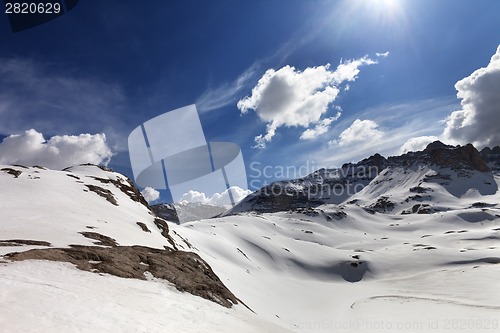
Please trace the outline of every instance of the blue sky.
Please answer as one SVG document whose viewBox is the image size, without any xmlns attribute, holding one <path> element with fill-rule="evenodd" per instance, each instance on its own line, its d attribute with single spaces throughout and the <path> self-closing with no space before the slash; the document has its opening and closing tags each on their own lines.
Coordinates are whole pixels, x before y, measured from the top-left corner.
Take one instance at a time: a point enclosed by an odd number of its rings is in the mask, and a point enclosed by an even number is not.
<svg viewBox="0 0 500 333">
<path fill-rule="evenodd" d="M 436 137 L 454 143 L 474 142 L 479 146 L 500 144 L 494 133 L 487 137 L 479 125 L 462 132 L 456 122 L 465 120 L 467 115 L 455 113 L 453 124 L 449 117 L 455 110 L 467 111 L 468 106 L 461 106 L 455 85 L 478 69 L 487 67 L 500 44 L 500 0 L 352 0 L 336 1 L 276 0 L 238 1 L 222 0 L 152 1 L 148 2 L 103 0 L 99 1 L 82 1 L 71 11 L 57 19 L 26 31 L 11 33 L 5 14 L 0 16 L 0 133 L 3 137 L 34 129 L 48 139 L 54 136 L 104 133 L 113 154 L 109 166 L 132 177 L 127 149 L 127 135 L 144 121 L 170 110 L 196 103 L 208 141 L 230 141 L 241 146 L 248 173 L 252 178 L 250 166 L 294 166 L 329 167 L 361 159 L 377 152 L 387 155 L 398 154 L 409 139 L 420 138 L 407 147 L 417 147 Z M 296 104 L 327 88 L 339 91 L 322 102 L 314 114 L 305 114 L 307 120 L 302 127 L 294 117 L 309 110 L 289 111 Z M 280 92 L 284 96 L 273 110 L 265 108 L 278 82 L 296 83 Z M 343 62 L 355 77 L 335 81 L 337 67 Z M 294 95 L 319 76 L 322 70 L 324 76 L 304 98 Z M 274 120 L 275 132 L 262 148 L 257 148 L 256 137 L 266 135 Z M 303 132 L 323 124 L 322 133 L 307 139 L 301 139 Z M 463 84 L 464 94 L 480 89 L 492 92 L 482 85 L 471 86 Z M 262 84 L 259 97 L 251 92 L 260 80 Z M 237 104 L 248 97 L 246 110 Z"/>
</svg>

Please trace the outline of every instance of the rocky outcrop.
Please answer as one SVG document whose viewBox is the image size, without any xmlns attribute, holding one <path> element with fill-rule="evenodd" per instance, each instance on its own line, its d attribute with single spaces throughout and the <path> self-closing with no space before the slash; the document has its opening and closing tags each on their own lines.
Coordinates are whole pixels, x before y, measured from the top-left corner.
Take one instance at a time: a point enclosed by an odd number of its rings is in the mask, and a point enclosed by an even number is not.
<svg viewBox="0 0 500 333">
<path fill-rule="evenodd" d="M 165 220 L 173 222 L 177 224 L 179 224 L 180 223 L 175 206 L 173 204 L 163 203 L 162 204 L 158 204 L 154 205 L 151 206 L 151 209 L 155 215 Z"/>
<path fill-rule="evenodd" d="M 75 245 L 70 248 L 58 248 L 36 249 L 18 253 L 11 253 L 3 257 L 12 261 L 32 260 L 43 260 L 69 262 L 75 265 L 77 269 L 97 273 L 105 273 L 124 278 L 147 279 L 147 272 L 157 279 L 163 279 L 173 283 L 178 290 L 202 297 L 226 307 L 230 307 L 240 302 L 228 288 L 224 285 L 206 262 L 195 253 L 178 251 L 156 249 L 143 246 L 115 246 L 108 244 L 112 247 L 88 246 Z"/>
<path fill-rule="evenodd" d="M 481 156 L 492 170 L 499 172 L 500 170 L 500 146 L 497 146 L 493 148 L 492 148 L 487 147 L 480 151 Z"/>
<path fill-rule="evenodd" d="M 439 141 L 437 141 L 428 145 L 422 153 L 426 155 L 427 153 L 431 163 L 444 167 L 449 167 L 455 169 L 468 168 L 482 172 L 488 172 L 490 169 L 477 150 L 471 143 L 464 146 L 453 147 L 445 145 Z"/>
</svg>

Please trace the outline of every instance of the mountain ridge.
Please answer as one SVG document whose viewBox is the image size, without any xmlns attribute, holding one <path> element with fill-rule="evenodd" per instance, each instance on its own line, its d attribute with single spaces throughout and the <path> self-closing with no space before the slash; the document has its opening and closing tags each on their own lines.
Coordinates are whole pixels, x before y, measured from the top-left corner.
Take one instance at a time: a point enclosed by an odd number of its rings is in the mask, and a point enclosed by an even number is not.
<svg viewBox="0 0 500 333">
<path fill-rule="evenodd" d="M 266 212 L 272 212 L 313 208 L 327 203 L 340 204 L 346 202 L 358 192 L 367 187 L 373 186 L 372 181 L 382 181 L 382 179 L 374 180 L 387 169 L 393 170 L 399 167 L 410 173 L 412 169 L 425 167 L 443 171 L 432 177 L 437 180 L 440 174 L 444 172 L 446 177 L 451 177 L 450 172 L 455 172 L 458 178 L 470 177 L 477 172 L 492 180 L 493 173 L 500 169 L 500 147 L 489 149 L 485 148 L 481 154 L 472 144 L 461 146 L 446 145 L 439 141 L 435 141 L 421 151 L 409 152 L 399 156 L 391 156 L 386 158 L 377 153 L 356 163 L 346 163 L 336 169 L 320 169 L 305 177 L 287 181 L 276 181 L 252 193 L 231 209 L 224 215 L 229 215 L 247 211 Z"/>
</svg>

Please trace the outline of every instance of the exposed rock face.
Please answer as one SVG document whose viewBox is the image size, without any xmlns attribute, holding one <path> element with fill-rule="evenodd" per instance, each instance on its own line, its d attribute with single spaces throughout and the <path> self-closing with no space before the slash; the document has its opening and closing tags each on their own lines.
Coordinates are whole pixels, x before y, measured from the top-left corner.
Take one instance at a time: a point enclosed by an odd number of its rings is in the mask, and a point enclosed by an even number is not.
<svg viewBox="0 0 500 333">
<path fill-rule="evenodd" d="M 282 191 L 276 184 L 272 184 L 263 188 L 251 195 L 251 196 L 247 202 L 252 205 L 254 211 L 259 212 L 274 212 L 292 210 L 299 210 L 317 207 L 323 203 L 321 200 L 311 200 L 305 191 L 297 190 L 293 188 L 289 188 L 285 191 Z"/>
<path fill-rule="evenodd" d="M 125 278 L 146 279 L 145 273 L 149 272 L 153 277 L 166 280 L 174 284 L 179 291 L 185 291 L 212 301 L 228 308 L 239 301 L 223 284 L 207 263 L 196 254 L 188 252 L 156 249 L 142 246 L 113 246 L 108 248 L 96 246 L 84 246 L 76 245 L 71 248 L 59 248 L 35 249 L 24 252 L 7 254 L 5 258 L 16 261 L 29 260 L 44 260 L 68 262 L 72 263 L 79 269 L 92 272 L 105 273 Z"/>
<path fill-rule="evenodd" d="M 482 157 L 486 162 L 490 168 L 491 169 L 495 171 L 500 171 L 500 146 L 497 146 L 493 148 L 485 147 L 480 153 Z"/>
<path fill-rule="evenodd" d="M 378 169 L 380 173 L 380 171 L 381 171 L 387 167 L 388 161 L 386 158 L 381 155 L 377 153 L 376 154 L 372 156 L 357 163 L 357 165 L 362 166 L 360 165 L 367 167 L 373 167 L 373 169 Z"/>
<path fill-rule="evenodd" d="M 264 187 L 248 196 L 226 214 L 231 214 L 241 211 L 272 212 L 313 208 L 326 203 L 334 203 L 338 204 L 342 202 L 352 195 L 356 193 L 373 180 L 387 165 L 387 159 L 379 154 L 376 154 L 355 164 L 351 163 L 344 164 L 341 168 L 335 169 L 321 169 L 316 171 L 305 177 L 289 181 L 278 181 Z"/>
<path fill-rule="evenodd" d="M 470 144 L 460 147 L 447 146 L 439 141 L 437 141 L 428 145 L 422 153 L 427 154 L 430 159 L 430 162 L 443 167 L 450 167 L 455 169 L 459 168 L 469 168 L 483 172 L 491 171 L 490 169 L 474 146 Z"/>
<path fill-rule="evenodd" d="M 165 220 L 177 223 L 178 224 L 180 223 L 175 207 L 173 204 L 163 203 L 162 204 L 158 204 L 154 205 L 151 206 L 151 209 L 155 215 Z"/>
<path fill-rule="evenodd" d="M 376 212 L 383 213 L 393 210 L 395 206 L 394 203 L 389 200 L 387 196 L 382 196 L 376 202 L 371 205 L 367 207 L 365 207 L 365 211 L 366 211 L 372 214 L 375 214 Z"/>
</svg>

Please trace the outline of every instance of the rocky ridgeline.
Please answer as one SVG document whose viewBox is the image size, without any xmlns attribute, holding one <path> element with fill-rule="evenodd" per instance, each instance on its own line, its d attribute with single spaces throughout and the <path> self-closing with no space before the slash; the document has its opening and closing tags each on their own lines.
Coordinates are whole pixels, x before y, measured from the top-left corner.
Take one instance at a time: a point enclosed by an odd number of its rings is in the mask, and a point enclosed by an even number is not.
<svg viewBox="0 0 500 333">
<path fill-rule="evenodd" d="M 457 146 L 444 145 L 440 140 L 428 145 L 423 151 L 411 152 L 398 156 L 392 156 L 388 158 L 376 154 L 357 163 L 347 163 L 336 169 L 321 169 L 303 178 L 287 181 L 278 181 L 266 186 L 251 194 L 226 214 L 233 214 L 246 211 L 265 212 L 273 212 L 313 208 L 326 203 L 338 204 L 343 202 L 366 186 L 386 168 L 399 168 L 408 169 L 412 167 L 425 166 L 433 167 L 448 168 L 456 172 L 458 176 L 467 176 L 476 171 L 489 173 L 500 171 L 500 147 L 486 148 L 479 152 L 473 145 Z M 377 206 L 373 210 L 378 211 Z"/>
<path fill-rule="evenodd" d="M 155 214 L 157 216 L 168 221 L 178 224 L 180 223 L 176 209 L 174 205 L 175 204 L 164 203 L 159 204 L 153 205 L 152 204 L 151 209 Z"/>
<path fill-rule="evenodd" d="M 500 172 L 500 146 L 497 146 L 492 149 L 488 147 L 484 148 L 480 153 L 483 159 L 488 165 L 491 170 L 495 172 Z"/>
</svg>

